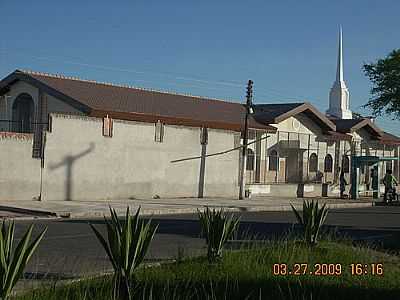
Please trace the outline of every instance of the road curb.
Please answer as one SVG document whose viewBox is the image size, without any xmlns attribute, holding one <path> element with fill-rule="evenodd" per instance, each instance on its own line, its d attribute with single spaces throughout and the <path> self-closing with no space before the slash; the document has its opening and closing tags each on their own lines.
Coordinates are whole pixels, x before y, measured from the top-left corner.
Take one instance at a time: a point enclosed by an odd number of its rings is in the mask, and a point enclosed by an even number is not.
<svg viewBox="0 0 400 300">
<path fill-rule="evenodd" d="M 0 211 L 5 211 L 22 214 L 33 215 L 38 216 L 57 217 L 57 213 L 49 211 L 42 210 L 38 210 L 22 208 L 12 206 L 8 206 L 0 205 Z"/>
<path fill-rule="evenodd" d="M 223 208 L 227 212 L 273 212 L 292 211 L 292 207 L 290 205 L 270 206 L 248 207 L 229 207 L 216 205 L 211 208 Z M 141 209 L 141 216 L 152 216 L 154 217 L 158 215 L 188 214 L 197 213 L 197 210 L 205 208 L 207 206 L 201 206 L 197 207 L 186 208 L 170 209 Z M 339 203 L 327 204 L 327 208 L 332 209 L 343 209 L 371 207 L 373 206 L 373 202 L 363 202 L 361 203 Z M 108 217 L 108 211 L 106 212 L 94 212 L 70 213 L 69 217 L 73 219 L 86 218 L 103 218 L 104 216 Z M 124 216 L 126 212 L 124 211 L 117 211 L 117 216 Z M 295 204 L 294 207 L 299 210 L 302 210 L 302 204 Z"/>
<path fill-rule="evenodd" d="M 28 218 L 53 217 L 70 218 L 72 219 L 87 218 L 91 219 L 108 217 L 109 213 L 108 210 L 102 211 L 90 211 L 76 212 L 78 213 L 63 211 L 57 212 L 44 210 L 28 209 L 16 207 L 0 205 L 0 210 L 23 214 L 32 215 Z M 211 208 L 222 208 L 228 212 L 278 212 L 291 211 L 292 209 L 291 205 L 284 204 L 286 205 L 266 206 L 261 205 L 248 207 L 234 206 L 210 205 Z M 146 216 L 168 215 L 179 214 L 188 214 L 197 213 L 198 209 L 202 209 L 206 207 L 205 205 L 201 206 L 186 208 L 171 208 L 149 209 L 141 209 L 141 215 Z M 360 208 L 367 207 L 371 207 L 375 204 L 372 202 L 366 202 L 358 203 L 352 202 L 354 203 L 333 203 L 331 204 L 327 203 L 327 208 L 332 209 Z M 293 205 L 297 210 L 302 210 L 302 204 L 298 203 Z M 117 215 L 124 216 L 127 212 L 117 210 Z M 27 217 L 18 217 L 19 220 Z"/>
</svg>

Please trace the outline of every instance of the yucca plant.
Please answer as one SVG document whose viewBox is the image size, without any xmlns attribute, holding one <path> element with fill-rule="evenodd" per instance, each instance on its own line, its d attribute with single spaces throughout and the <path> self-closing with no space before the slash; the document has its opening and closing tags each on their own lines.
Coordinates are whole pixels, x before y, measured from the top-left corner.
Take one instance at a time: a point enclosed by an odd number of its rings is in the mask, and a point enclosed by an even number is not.
<svg viewBox="0 0 400 300">
<path fill-rule="evenodd" d="M 30 243 L 31 237 L 32 237 L 33 225 L 30 226 L 21 239 L 14 251 L 14 239 L 15 225 L 14 221 L 7 221 L 3 220 L 1 224 L 0 229 L 0 299 L 3 300 L 9 299 L 12 290 L 18 280 L 22 275 L 24 270 L 32 255 L 36 249 L 44 235 L 47 229 L 47 227 L 42 231 L 34 241 Z"/>
<path fill-rule="evenodd" d="M 140 206 L 134 216 L 130 216 L 129 207 L 127 208 L 125 221 L 120 220 L 117 215 L 115 210 L 110 207 L 111 219 L 107 220 L 104 216 L 107 232 L 107 241 L 97 229 L 91 224 L 89 224 L 100 242 L 104 248 L 114 269 L 114 278 L 113 293 L 114 299 L 128 300 L 132 299 L 132 289 L 134 278 L 134 273 L 144 259 L 158 226 L 153 226 L 150 219 L 146 224 L 139 216 Z"/>
<path fill-rule="evenodd" d="M 302 226 L 304 235 L 304 240 L 308 245 L 312 246 L 317 243 L 318 237 L 320 230 L 326 219 L 328 213 L 328 209 L 326 207 L 326 202 L 320 209 L 318 201 L 310 200 L 312 201 L 303 200 L 303 206 L 302 215 L 297 211 L 295 207 L 291 204 L 292 209 L 297 219 L 298 223 Z"/>
<path fill-rule="evenodd" d="M 231 238 L 238 227 L 240 221 L 240 217 L 236 217 L 232 214 L 229 216 L 224 213 L 223 209 L 217 210 L 210 210 L 207 206 L 206 209 L 202 212 L 198 210 L 198 215 L 200 223 L 201 229 L 201 235 L 205 238 L 207 246 L 207 257 L 209 262 L 213 263 L 222 258 L 223 247 L 227 240 Z"/>
</svg>

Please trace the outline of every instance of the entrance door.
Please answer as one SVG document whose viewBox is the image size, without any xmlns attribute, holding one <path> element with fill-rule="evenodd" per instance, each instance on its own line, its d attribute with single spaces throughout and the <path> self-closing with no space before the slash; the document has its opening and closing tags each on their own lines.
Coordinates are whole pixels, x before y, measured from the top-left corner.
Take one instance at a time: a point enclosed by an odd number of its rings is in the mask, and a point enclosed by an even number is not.
<svg viewBox="0 0 400 300">
<path fill-rule="evenodd" d="M 301 181 L 300 178 L 300 166 L 299 161 L 300 151 L 297 149 L 288 149 L 287 151 L 286 164 L 286 178 L 287 182 L 292 183 L 297 183 Z"/>
</svg>

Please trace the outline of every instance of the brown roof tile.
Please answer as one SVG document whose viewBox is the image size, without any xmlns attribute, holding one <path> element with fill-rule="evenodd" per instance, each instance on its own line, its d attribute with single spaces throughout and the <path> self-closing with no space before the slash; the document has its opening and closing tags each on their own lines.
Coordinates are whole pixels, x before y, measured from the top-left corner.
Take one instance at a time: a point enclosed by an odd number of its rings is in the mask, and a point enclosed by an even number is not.
<svg viewBox="0 0 400 300">
<path fill-rule="evenodd" d="M 382 132 L 370 119 L 366 118 L 358 118 L 354 119 L 332 119 L 332 122 L 334 122 L 336 126 L 337 131 L 339 132 L 346 133 L 350 133 L 358 130 L 362 128 L 365 128 L 373 137 L 378 138 L 382 135 Z"/>
<path fill-rule="evenodd" d="M 101 114 L 108 114 L 131 120 L 153 121 L 159 119 L 174 124 L 185 124 L 189 126 L 204 126 L 224 129 L 239 130 L 244 122 L 245 110 L 243 104 L 213 99 L 148 90 L 133 87 L 116 85 L 56 75 L 52 75 L 41 73 L 22 71 L 17 70 L 2 81 L 3 85 L 11 84 L 18 80 L 30 80 L 32 84 L 38 84 L 49 88 L 49 92 L 57 92 L 59 97 L 66 97 L 66 100 L 75 101 L 77 106 L 82 105 L 82 109 L 86 108 L 88 114 L 94 116 L 101 116 Z M 250 127 L 275 132 L 275 128 L 265 123 L 258 122 L 250 118 Z"/>
<path fill-rule="evenodd" d="M 380 143 L 384 144 L 393 145 L 400 145 L 400 137 L 394 135 L 383 131 L 382 136 L 380 140 Z"/>
</svg>

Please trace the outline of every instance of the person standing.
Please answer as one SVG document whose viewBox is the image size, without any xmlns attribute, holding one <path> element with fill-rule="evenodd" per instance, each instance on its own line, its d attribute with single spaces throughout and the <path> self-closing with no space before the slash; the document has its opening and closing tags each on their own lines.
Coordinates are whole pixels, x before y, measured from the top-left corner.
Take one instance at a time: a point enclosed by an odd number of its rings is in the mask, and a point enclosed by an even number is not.
<svg viewBox="0 0 400 300">
<path fill-rule="evenodd" d="M 388 200 L 388 193 L 392 193 L 394 196 L 396 193 L 396 191 L 394 185 L 398 185 L 398 183 L 396 179 L 392 174 L 392 170 L 387 170 L 387 171 L 383 179 L 383 181 L 385 188 L 384 201 L 387 202 Z M 391 197 L 392 200 L 395 197 Z"/>
<path fill-rule="evenodd" d="M 346 179 L 345 178 L 345 174 L 343 170 L 342 170 L 340 174 L 339 180 L 340 194 L 340 198 L 344 199 L 344 194 L 347 183 Z"/>
</svg>

